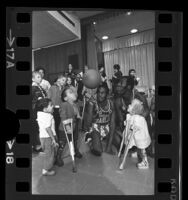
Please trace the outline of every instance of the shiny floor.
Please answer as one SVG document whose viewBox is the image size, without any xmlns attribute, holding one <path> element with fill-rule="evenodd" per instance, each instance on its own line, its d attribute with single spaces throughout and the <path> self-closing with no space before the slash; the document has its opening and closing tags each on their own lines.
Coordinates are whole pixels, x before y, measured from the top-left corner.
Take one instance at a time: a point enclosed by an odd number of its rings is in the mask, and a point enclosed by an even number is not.
<svg viewBox="0 0 188 200">
<path fill-rule="evenodd" d="M 89 152 L 87 145 L 82 143 L 80 150 L 83 154 L 83 159 L 76 159 L 77 169 L 77 173 L 72 173 L 72 165 L 70 157 L 65 157 L 65 164 L 63 167 L 59 167 L 55 166 L 56 175 L 51 177 L 47 176 L 42 176 L 42 164 L 43 154 L 33 155 L 32 162 L 32 194 L 59 195 L 154 195 L 154 159 L 149 157 L 150 168 L 148 169 L 140 170 L 136 168 L 137 159 L 129 156 L 127 158 L 125 169 L 121 171 L 118 170 L 118 166 L 119 160 L 117 155 L 112 156 L 112 155 L 105 153 L 100 157 L 96 157 Z"/>
</svg>

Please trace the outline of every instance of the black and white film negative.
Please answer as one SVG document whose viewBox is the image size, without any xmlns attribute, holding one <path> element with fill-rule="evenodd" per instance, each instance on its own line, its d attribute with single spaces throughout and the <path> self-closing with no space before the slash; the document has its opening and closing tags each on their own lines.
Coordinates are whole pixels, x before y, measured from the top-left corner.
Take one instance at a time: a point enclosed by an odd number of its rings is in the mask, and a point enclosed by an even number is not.
<svg viewBox="0 0 188 200">
<path fill-rule="evenodd" d="M 6 78 L 5 82 L 6 94 L 6 107 L 8 126 L 16 131 L 7 135 L 5 158 L 6 199 L 54 199 L 69 198 L 64 195 L 73 195 L 92 198 L 100 197 L 111 198 L 177 200 L 181 200 L 182 152 L 181 112 L 182 84 L 182 12 L 135 10 L 82 9 L 11 7 L 6 7 Z M 72 119 L 71 129 L 73 138 L 70 143 L 74 146 L 74 151 L 70 151 L 66 138 L 69 132 L 69 125 L 65 136 L 63 125 L 63 120 Z M 72 156 L 78 172 L 73 174 L 70 169 Z M 62 155 L 58 158 L 63 160 L 60 167 L 55 161 L 57 152 Z M 127 149 L 123 164 L 119 171 L 119 160 L 122 165 L 123 149 Z M 42 80 L 46 80 L 50 86 L 45 82 L 45 87 L 40 85 Z M 38 136 L 34 135 L 34 130 L 38 130 Z M 128 142 L 121 142 L 122 138 Z M 37 82 L 38 75 L 41 80 Z M 42 76 L 40 70 L 44 71 Z M 74 69 L 69 71 L 69 67 Z"/>
</svg>

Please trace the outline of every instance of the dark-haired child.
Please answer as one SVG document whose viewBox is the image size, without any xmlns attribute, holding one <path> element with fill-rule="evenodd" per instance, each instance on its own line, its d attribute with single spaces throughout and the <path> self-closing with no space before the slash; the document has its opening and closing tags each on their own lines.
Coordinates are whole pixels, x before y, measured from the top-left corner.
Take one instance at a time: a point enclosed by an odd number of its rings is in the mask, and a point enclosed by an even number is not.
<svg viewBox="0 0 188 200">
<path fill-rule="evenodd" d="M 56 139 L 55 124 L 54 119 L 52 114 L 53 112 L 53 105 L 51 100 L 47 98 L 43 99 L 40 99 L 37 103 L 37 111 L 38 109 L 37 115 L 37 119 L 39 127 L 39 135 L 41 143 L 42 148 L 44 152 L 44 158 L 42 174 L 45 175 L 55 175 L 55 172 L 52 168 L 54 164 L 55 158 L 55 149 L 58 144 L 56 143 Z"/>
<path fill-rule="evenodd" d="M 56 159 L 60 160 L 62 158 L 62 154 L 65 146 L 67 142 L 66 136 L 64 131 L 63 122 L 64 121 L 68 119 L 73 119 L 73 131 L 74 143 L 75 153 L 75 157 L 80 158 L 82 158 L 82 154 L 79 152 L 78 147 L 78 129 L 77 124 L 78 126 L 78 120 L 81 118 L 79 112 L 77 105 L 75 103 L 77 97 L 75 93 L 71 88 L 67 87 L 63 90 L 61 98 L 62 100 L 62 102 L 60 106 L 60 112 L 61 122 L 59 128 L 59 137 L 60 135 L 59 144 L 60 146 L 58 152 L 62 152 L 60 153 L 58 153 L 59 158 Z M 70 127 L 66 127 L 66 129 L 70 130 L 72 128 Z"/>
</svg>

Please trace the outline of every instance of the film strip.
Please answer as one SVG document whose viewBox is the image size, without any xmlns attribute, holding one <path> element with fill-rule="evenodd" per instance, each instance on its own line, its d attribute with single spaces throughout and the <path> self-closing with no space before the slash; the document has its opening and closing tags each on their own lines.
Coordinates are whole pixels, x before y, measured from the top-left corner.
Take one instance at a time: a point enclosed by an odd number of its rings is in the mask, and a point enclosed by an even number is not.
<svg viewBox="0 0 188 200">
<path fill-rule="evenodd" d="M 128 199 L 157 199 L 164 200 L 168 199 L 175 200 L 181 199 L 181 158 L 182 137 L 181 132 L 181 106 L 182 88 L 181 84 L 182 68 L 182 14 L 174 12 L 155 11 L 155 42 L 156 72 L 155 70 L 156 80 L 156 124 L 155 147 L 156 151 L 155 164 L 155 192 L 153 196 L 129 196 Z M 32 177 L 31 170 L 32 166 L 31 145 L 30 146 L 31 138 L 30 128 L 31 126 L 30 118 L 31 108 L 31 87 L 32 45 L 32 9 L 28 8 L 13 8 L 9 7 L 6 11 L 6 107 L 10 115 L 16 119 L 18 133 L 14 132 L 6 143 L 6 199 L 25 199 L 27 198 L 32 199 L 36 198 L 31 194 L 31 185 Z M 45 199 L 51 199 L 51 196 L 46 196 Z M 54 198 L 60 199 L 61 195 Z"/>
</svg>

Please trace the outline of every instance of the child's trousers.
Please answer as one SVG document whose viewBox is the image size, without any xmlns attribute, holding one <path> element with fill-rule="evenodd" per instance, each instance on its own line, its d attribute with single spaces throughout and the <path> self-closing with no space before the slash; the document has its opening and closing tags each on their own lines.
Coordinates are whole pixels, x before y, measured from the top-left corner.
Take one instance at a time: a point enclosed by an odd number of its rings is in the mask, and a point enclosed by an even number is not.
<svg viewBox="0 0 188 200">
<path fill-rule="evenodd" d="M 44 156 L 43 169 L 48 170 L 46 171 L 51 170 L 52 166 L 53 167 L 55 159 L 55 148 L 52 144 L 52 140 L 49 136 L 49 138 L 40 138 L 42 148 L 45 154 Z"/>
</svg>

